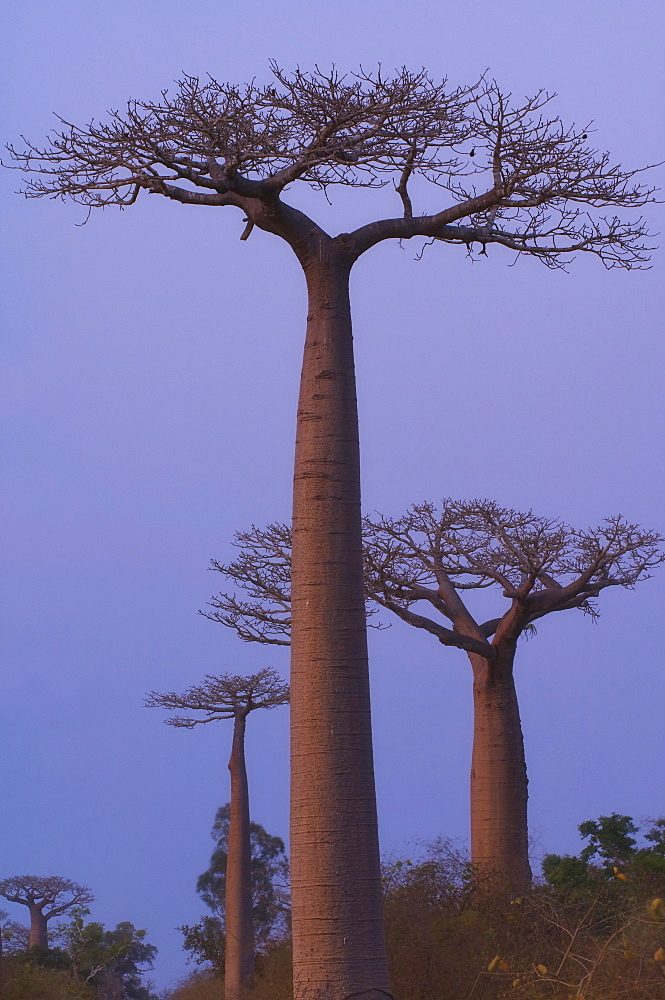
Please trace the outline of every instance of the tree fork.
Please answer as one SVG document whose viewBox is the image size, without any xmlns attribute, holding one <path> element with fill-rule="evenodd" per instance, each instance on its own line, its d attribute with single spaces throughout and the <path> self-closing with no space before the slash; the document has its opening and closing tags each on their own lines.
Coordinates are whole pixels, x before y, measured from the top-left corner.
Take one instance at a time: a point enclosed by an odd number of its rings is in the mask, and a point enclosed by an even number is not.
<svg viewBox="0 0 665 1000">
<path fill-rule="evenodd" d="M 362 557 L 359 445 L 349 288 L 350 258 L 339 246 L 343 237 L 324 245 L 305 264 L 309 306 L 297 419 L 293 514 L 291 716 L 291 824 L 295 1000 L 340 1000 L 351 993 L 370 1000 L 390 994 L 382 921 L 382 905 L 372 745 Z"/>
</svg>

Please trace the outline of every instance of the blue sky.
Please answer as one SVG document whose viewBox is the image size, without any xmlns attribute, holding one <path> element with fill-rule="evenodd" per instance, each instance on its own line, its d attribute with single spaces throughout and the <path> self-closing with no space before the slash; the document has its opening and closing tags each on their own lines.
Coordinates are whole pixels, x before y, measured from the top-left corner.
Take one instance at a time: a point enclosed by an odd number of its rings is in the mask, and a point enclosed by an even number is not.
<svg viewBox="0 0 665 1000">
<path fill-rule="evenodd" d="M 193 887 L 210 854 L 213 812 L 226 800 L 230 725 L 187 732 L 161 725 L 161 712 L 141 707 L 145 691 L 185 688 L 207 672 L 253 672 L 266 664 L 287 672 L 287 652 L 251 647 L 196 614 L 222 581 L 206 570 L 210 557 L 227 559 L 234 530 L 289 516 L 295 405 L 305 313 L 304 283 L 288 248 L 257 230 L 241 244 L 238 213 L 186 208 L 146 196 L 126 212 L 86 213 L 80 206 L 16 197 L 19 176 L 3 170 L 3 425 L 2 776 L 2 876 L 57 873 L 92 886 L 95 916 L 109 924 L 131 919 L 160 949 L 155 977 L 162 986 L 186 971 L 176 925 L 196 920 L 202 910 Z M 366 509 L 398 514 L 415 500 L 483 496 L 583 526 L 615 512 L 663 532 L 662 251 L 647 272 L 606 272 L 595 259 L 576 259 L 566 275 L 495 250 L 472 264 L 459 247 L 433 246 L 418 263 L 412 246 L 383 245 L 361 259 L 352 278 Z M 270 57 L 286 66 L 421 66 L 458 84 L 487 69 L 517 97 L 542 87 L 559 93 L 556 109 L 565 121 L 595 122 L 595 141 L 628 167 L 664 159 L 657 122 L 663 99 L 661 2 L 421 2 L 255 3 L 239 14 L 207 0 L 190 5 L 136 0 L 103 7 L 76 0 L 25 2 L 4 14 L 2 138 L 42 140 L 57 114 L 80 124 L 133 96 L 154 97 L 183 71 L 237 81 L 266 77 Z M 537 851 L 575 851 L 577 823 L 614 810 L 640 817 L 662 814 L 662 711 L 665 689 L 658 651 L 665 581 L 663 572 L 634 590 L 603 594 L 598 625 L 573 612 L 545 621 L 519 654 L 517 669 L 530 779 L 530 818 Z M 371 638 L 376 763 L 382 844 L 386 853 L 406 851 L 416 838 L 467 837 L 471 684 L 466 657 L 399 623 Z M 287 711 L 282 709 L 249 719 L 248 746 L 253 816 L 273 834 L 288 836 Z M 305 190 L 293 197 L 332 233 L 385 214 L 390 196 L 371 192 L 334 192 L 332 206 Z M 646 210 L 653 231 L 663 230 L 662 205 Z"/>
</svg>

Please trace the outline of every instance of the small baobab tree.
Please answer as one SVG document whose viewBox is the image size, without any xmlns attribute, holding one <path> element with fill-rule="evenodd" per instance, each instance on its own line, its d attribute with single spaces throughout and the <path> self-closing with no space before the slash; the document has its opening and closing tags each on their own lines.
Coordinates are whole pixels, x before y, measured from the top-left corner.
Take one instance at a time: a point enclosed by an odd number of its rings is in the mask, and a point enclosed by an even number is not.
<svg viewBox="0 0 665 1000">
<path fill-rule="evenodd" d="M 297 416 L 293 506 L 291 702 L 291 857 L 295 1000 L 336 1000 L 356 994 L 376 1000 L 390 991 L 385 951 L 372 748 L 362 562 L 359 447 L 349 284 L 352 266 L 366 252 L 383 241 L 418 238 L 484 254 L 491 245 L 559 268 L 576 253 L 593 254 L 607 267 L 638 268 L 649 256 L 643 221 L 622 215 L 649 202 L 653 191 L 589 143 L 588 128 L 564 124 L 551 110 L 552 95 L 542 91 L 517 103 L 493 81 L 455 87 L 419 71 L 340 73 L 336 70 L 287 73 L 272 64 L 273 80 L 240 85 L 186 75 L 158 100 L 130 100 L 125 109 L 81 127 L 62 120 L 45 146 L 8 147 L 16 167 L 28 173 L 26 196 L 69 199 L 89 208 L 129 207 L 147 192 L 185 206 L 234 209 L 243 215 L 243 242 L 257 229 L 286 241 L 303 269 L 308 295 L 307 323 Z M 397 215 L 377 218 L 353 231 L 332 235 L 284 198 L 287 189 L 305 184 L 325 195 L 330 187 L 394 188 Z"/>
<path fill-rule="evenodd" d="M 43 877 L 27 875 L 11 877 L 0 881 L 0 895 L 12 902 L 20 903 L 28 907 L 30 918 L 29 947 L 48 948 L 48 921 L 74 907 L 83 907 L 94 900 L 94 896 L 88 888 L 70 880 L 57 876 Z"/>
<path fill-rule="evenodd" d="M 254 943 L 251 834 L 248 783 L 245 756 L 245 738 L 246 720 L 251 711 L 262 708 L 269 709 L 288 703 L 290 690 L 274 670 L 266 668 L 250 676 L 224 675 L 220 676 L 206 675 L 203 684 L 193 686 L 181 694 L 151 692 L 145 701 L 146 707 L 159 707 L 171 710 L 184 710 L 194 715 L 178 715 L 165 719 L 166 723 L 177 727 L 188 728 L 214 721 L 234 719 L 232 747 L 229 762 L 231 789 L 225 891 L 225 1000 L 239 1000 L 251 987 L 254 971 Z"/>
<path fill-rule="evenodd" d="M 428 632 L 442 644 L 466 651 L 473 670 L 474 730 L 471 774 L 471 859 L 478 868 L 518 892 L 530 884 L 527 818 L 527 778 L 522 731 L 514 677 L 514 662 L 518 641 L 541 617 L 556 611 L 579 609 L 594 617 L 599 614 L 592 600 L 609 586 L 633 587 L 664 559 L 661 536 L 615 516 L 598 527 L 579 531 L 558 520 L 503 508 L 488 500 L 461 502 L 445 501 L 440 508 L 428 503 L 414 505 L 400 518 L 364 518 L 365 589 L 370 611 L 385 608 L 405 622 Z M 213 561 L 212 565 L 241 587 L 247 596 L 219 593 L 204 614 L 231 627 L 245 640 L 288 644 L 289 624 L 289 532 L 287 526 L 275 524 L 235 535 L 240 556 L 228 565 Z M 498 588 L 508 605 L 499 617 L 477 620 L 469 603 L 470 591 Z"/>
</svg>

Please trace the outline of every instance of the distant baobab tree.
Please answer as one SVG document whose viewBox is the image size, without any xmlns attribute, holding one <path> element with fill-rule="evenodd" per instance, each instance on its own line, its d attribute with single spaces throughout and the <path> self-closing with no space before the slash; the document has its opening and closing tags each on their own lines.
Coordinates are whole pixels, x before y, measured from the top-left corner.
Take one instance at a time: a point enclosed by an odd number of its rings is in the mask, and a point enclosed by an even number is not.
<svg viewBox="0 0 665 1000">
<path fill-rule="evenodd" d="M 190 729 L 199 724 L 228 719 L 234 719 L 232 748 L 228 766 L 231 780 L 230 810 L 225 888 L 225 1000 L 238 1000 L 247 994 L 252 985 L 254 972 L 254 942 L 251 841 L 249 797 L 244 745 L 247 716 L 256 709 L 271 708 L 288 703 L 290 690 L 274 670 L 266 668 L 250 676 L 224 675 L 220 676 L 206 675 L 203 683 L 187 689 L 183 694 L 151 692 L 144 703 L 148 706 L 196 713 L 185 716 L 178 715 L 164 720 L 167 724 Z"/>
<path fill-rule="evenodd" d="M 48 948 L 48 921 L 55 916 L 58 916 L 75 906 L 85 906 L 94 900 L 94 896 L 88 888 L 70 880 L 55 876 L 44 877 L 28 875 L 11 877 L 0 881 L 0 895 L 9 901 L 22 904 L 28 907 L 30 918 L 29 947 Z"/>
<path fill-rule="evenodd" d="M 26 196 L 70 199 L 89 208 L 130 207 L 144 191 L 184 205 L 237 209 L 243 217 L 242 241 L 256 228 L 286 241 L 304 271 L 308 294 L 308 316 L 297 418 L 293 513 L 293 574 L 291 848 L 295 1000 L 340 1000 L 351 995 L 377 1000 L 390 992 L 383 931 L 362 572 L 359 451 L 349 285 L 350 270 L 361 255 L 383 241 L 418 238 L 486 254 L 490 245 L 535 258 L 556 269 L 578 252 L 596 256 L 605 267 L 639 268 L 648 257 L 645 226 L 639 218 L 623 219 L 618 211 L 638 209 L 652 199 L 652 191 L 637 181 L 639 170 L 625 170 L 589 144 L 587 127 L 566 126 L 550 110 L 551 94 L 541 91 L 517 104 L 492 81 L 457 87 L 433 80 L 424 70 L 343 74 L 333 70 L 287 73 L 272 64 L 273 82 L 238 85 L 186 75 L 157 101 L 129 100 L 126 109 L 80 127 L 62 120 L 43 149 L 24 140 L 23 148 L 9 147 L 17 168 L 29 174 Z M 382 218 L 334 237 L 281 196 L 299 182 L 325 194 L 332 185 L 372 188 L 393 184 L 399 217 Z"/>
<path fill-rule="evenodd" d="M 513 669 L 518 640 L 541 618 L 553 612 L 577 608 L 592 616 L 599 614 L 592 601 L 606 588 L 616 586 L 631 588 L 664 559 L 661 535 L 612 516 L 597 527 L 577 530 L 559 520 L 504 508 L 489 500 L 458 502 L 447 500 L 440 507 L 427 503 L 412 506 L 403 517 L 366 519 L 365 561 L 367 590 L 375 602 L 413 626 L 427 631 L 444 644 L 466 651 L 473 674 L 474 730 L 471 772 L 471 861 L 504 881 L 517 892 L 530 886 L 527 820 L 527 776 L 522 732 Z M 497 617 L 477 622 L 468 601 L 469 591 L 497 587 L 508 606 Z M 428 616 L 413 610 L 429 607 Z"/>
<path fill-rule="evenodd" d="M 430 503 L 416 504 L 399 518 L 364 519 L 365 590 L 371 611 L 383 607 L 411 625 L 429 632 L 442 644 L 466 651 L 473 674 L 474 730 L 471 775 L 471 861 L 481 870 L 519 892 L 530 884 L 527 818 L 527 777 L 522 731 L 513 671 L 518 640 L 539 619 L 552 612 L 577 608 L 595 617 L 598 613 L 592 600 L 610 586 L 632 587 L 664 560 L 661 535 L 613 516 L 596 528 L 577 530 L 560 521 L 501 507 L 488 499 L 463 502 L 447 500 L 439 508 Z M 289 582 L 290 540 L 288 526 L 275 524 L 235 535 L 240 556 L 228 565 L 213 561 L 212 566 L 244 589 L 246 597 L 222 593 L 213 598 L 206 616 L 231 627 L 245 640 L 287 644 L 290 626 Z M 468 591 L 498 587 L 508 604 L 505 612 L 486 621 L 476 620 L 468 603 Z"/>
</svg>

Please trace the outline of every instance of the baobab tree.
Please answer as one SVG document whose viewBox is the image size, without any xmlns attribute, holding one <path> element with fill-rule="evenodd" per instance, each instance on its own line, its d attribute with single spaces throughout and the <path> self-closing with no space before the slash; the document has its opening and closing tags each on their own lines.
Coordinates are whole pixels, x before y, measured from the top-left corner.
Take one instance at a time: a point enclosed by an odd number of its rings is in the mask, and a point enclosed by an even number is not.
<svg viewBox="0 0 665 1000">
<path fill-rule="evenodd" d="M 648 256 L 644 223 L 615 214 L 645 205 L 653 192 L 588 142 L 588 129 L 565 125 L 550 110 L 551 95 L 541 91 L 517 104 L 492 81 L 455 88 L 433 80 L 424 70 L 341 74 L 337 70 L 287 73 L 272 64 L 273 81 L 242 86 L 186 75 L 157 101 L 130 100 L 125 110 L 80 127 L 62 120 L 45 146 L 9 147 L 17 168 L 28 172 L 27 196 L 70 199 L 91 209 L 134 204 L 142 193 L 156 194 L 182 205 L 237 209 L 243 216 L 242 241 L 258 228 L 287 242 L 303 269 L 309 297 L 297 419 L 293 509 L 293 605 L 291 697 L 291 845 L 295 1000 L 338 1000 L 351 994 L 376 1000 L 390 991 L 384 945 L 362 573 L 359 450 L 349 287 L 350 270 L 361 255 L 383 241 L 421 238 L 483 253 L 493 244 L 556 269 L 578 252 L 594 255 L 607 267 L 638 268 Z M 392 183 L 399 215 L 369 222 L 352 232 L 332 235 L 282 197 L 286 188 L 301 182 L 325 194 L 332 185 L 373 189 Z M 425 197 L 428 182 L 432 199 L 426 209 L 412 200 Z"/>
<path fill-rule="evenodd" d="M 55 876 L 43 877 L 27 875 L 11 877 L 0 881 L 0 896 L 4 896 L 7 900 L 27 906 L 30 914 L 30 927 L 28 947 L 48 948 L 48 922 L 52 917 L 60 915 L 73 907 L 85 906 L 94 900 L 94 896 L 88 888 L 70 880 Z"/>
<path fill-rule="evenodd" d="M 224 675 L 220 676 L 206 675 L 203 683 L 187 689 L 183 694 L 151 692 L 145 702 L 146 706 L 194 712 L 193 716 L 176 715 L 163 721 L 177 727 L 189 728 L 214 721 L 234 719 L 234 727 L 231 753 L 228 764 L 231 782 L 230 810 L 225 889 L 225 967 L 224 984 L 225 1000 L 240 1000 L 252 986 L 254 971 L 254 945 L 252 865 L 249 796 L 244 743 L 247 716 L 253 711 L 262 708 L 268 709 L 288 703 L 289 688 L 273 670 L 266 668 L 250 676 Z"/>
<path fill-rule="evenodd" d="M 534 622 L 555 611 L 578 609 L 593 617 L 599 614 L 593 600 L 607 587 L 631 587 L 650 576 L 650 570 L 664 560 L 661 535 L 612 516 L 597 527 L 579 531 L 556 519 L 504 508 L 487 499 L 468 502 L 445 501 L 440 508 L 428 503 L 415 505 L 401 518 L 366 519 L 365 571 L 368 591 L 375 602 L 411 625 L 429 632 L 442 644 L 465 650 L 473 675 L 474 727 L 471 773 L 471 855 L 473 863 L 520 892 L 529 886 L 526 761 L 514 675 L 514 661 L 519 638 L 534 628 Z M 468 601 L 469 591 L 497 587 L 506 601 L 505 610 L 488 620 L 476 620 Z M 419 613 L 424 604 L 430 614 Z"/>
<path fill-rule="evenodd" d="M 528 850 L 526 761 L 514 675 L 514 660 L 519 638 L 534 627 L 534 622 L 550 613 L 574 608 L 597 617 L 593 599 L 609 586 L 633 587 L 664 559 L 661 536 L 615 516 L 598 527 L 579 531 L 558 520 L 500 507 L 490 500 L 446 501 L 439 508 L 429 503 L 413 505 L 401 518 L 364 518 L 365 595 L 374 609 L 385 608 L 410 625 L 426 630 L 442 644 L 466 651 L 473 675 L 474 727 L 470 790 L 472 863 L 496 884 L 500 881 L 519 892 L 531 884 Z M 234 628 L 242 639 L 280 644 L 289 643 L 289 531 L 283 524 L 236 534 L 240 556 L 227 566 L 214 560 L 211 565 L 243 588 L 248 597 L 222 593 L 213 598 L 207 616 Z M 500 616 L 477 621 L 469 604 L 468 591 L 498 587 L 508 604 Z"/>
</svg>

